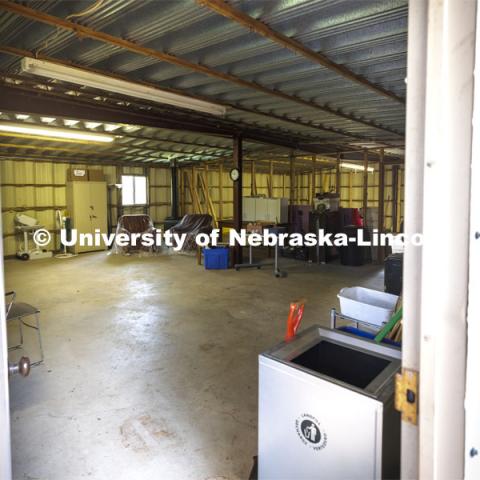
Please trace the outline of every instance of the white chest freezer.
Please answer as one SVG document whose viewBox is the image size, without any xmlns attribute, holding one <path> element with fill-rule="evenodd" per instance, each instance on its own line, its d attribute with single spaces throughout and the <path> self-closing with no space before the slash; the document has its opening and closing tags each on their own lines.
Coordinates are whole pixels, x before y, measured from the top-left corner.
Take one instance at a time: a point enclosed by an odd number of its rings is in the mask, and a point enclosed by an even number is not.
<svg viewBox="0 0 480 480">
<path fill-rule="evenodd" d="M 337 480 L 399 478 L 400 460 L 400 414 L 394 410 L 394 377 L 400 366 L 401 353 L 397 348 L 378 344 L 346 333 L 315 326 L 302 332 L 291 342 L 281 344 L 259 356 L 259 434 L 258 479 L 292 480 L 313 479 Z"/>
</svg>

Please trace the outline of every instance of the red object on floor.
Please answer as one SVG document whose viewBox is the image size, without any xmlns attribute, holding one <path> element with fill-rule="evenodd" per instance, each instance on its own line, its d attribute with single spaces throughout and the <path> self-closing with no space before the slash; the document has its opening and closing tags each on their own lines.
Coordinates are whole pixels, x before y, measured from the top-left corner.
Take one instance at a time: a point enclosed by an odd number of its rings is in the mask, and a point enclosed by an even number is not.
<svg viewBox="0 0 480 480">
<path fill-rule="evenodd" d="M 287 322 L 287 329 L 285 337 L 285 341 L 291 341 L 295 336 L 300 324 L 303 317 L 304 308 L 305 304 L 299 301 L 300 302 L 294 302 L 290 304 L 289 314 Z"/>
<path fill-rule="evenodd" d="M 353 209 L 352 218 L 352 224 L 359 227 L 363 227 L 363 219 L 359 212 L 359 210 L 360 209 L 357 208 Z"/>
</svg>

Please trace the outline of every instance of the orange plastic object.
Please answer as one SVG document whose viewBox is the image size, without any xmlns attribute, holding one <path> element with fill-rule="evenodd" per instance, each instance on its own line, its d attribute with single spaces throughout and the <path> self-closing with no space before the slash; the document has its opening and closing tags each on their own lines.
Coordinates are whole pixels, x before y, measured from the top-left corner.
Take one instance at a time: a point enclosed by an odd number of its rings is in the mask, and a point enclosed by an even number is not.
<svg viewBox="0 0 480 480">
<path fill-rule="evenodd" d="M 291 341 L 295 336 L 300 324 L 303 317 L 304 307 L 305 307 L 305 303 L 301 301 L 296 302 L 292 302 L 290 305 L 289 314 L 287 322 L 287 329 L 285 337 L 285 341 Z"/>
</svg>

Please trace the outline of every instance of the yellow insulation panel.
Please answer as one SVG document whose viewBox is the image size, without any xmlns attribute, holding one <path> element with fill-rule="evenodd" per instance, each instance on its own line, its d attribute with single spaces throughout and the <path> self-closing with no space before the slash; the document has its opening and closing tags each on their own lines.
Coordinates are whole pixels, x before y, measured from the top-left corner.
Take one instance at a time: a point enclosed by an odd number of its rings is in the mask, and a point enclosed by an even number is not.
<svg viewBox="0 0 480 480">
<path fill-rule="evenodd" d="M 0 165 L 0 174 L 4 251 L 4 255 L 15 255 L 19 238 L 15 237 L 14 220 L 16 213 L 23 213 L 36 218 L 48 229 L 52 231 L 56 248 L 59 248 L 59 239 L 56 231 L 55 210 L 66 208 L 66 186 L 67 170 L 73 165 L 68 163 L 36 162 L 13 160 L 1 160 Z M 90 165 L 73 164 L 77 168 L 87 168 L 103 170 L 107 184 L 119 183 L 121 174 L 147 174 L 149 179 L 149 199 L 152 206 L 146 210 L 158 225 L 170 214 L 170 172 L 169 168 L 153 167 L 146 168 L 108 165 Z M 119 190 L 110 187 L 110 214 L 114 230 L 119 211 L 117 207 L 120 200 Z M 146 209 L 140 208 L 125 209 L 123 213 L 143 213 Z"/>
<path fill-rule="evenodd" d="M 296 173 L 294 179 L 294 203 L 307 205 L 316 192 L 336 192 L 336 168 L 317 168 L 313 182 L 313 172 L 306 172 Z M 228 170 L 224 168 L 221 183 L 219 169 L 215 166 L 207 169 L 207 177 L 209 192 L 212 201 L 218 218 L 228 219 L 233 217 L 233 183 L 230 179 Z M 341 206 L 347 208 L 363 208 L 363 172 L 341 168 L 340 183 Z M 385 218 L 385 225 L 387 229 L 392 228 L 392 165 L 385 165 L 385 174 L 384 204 Z M 279 197 L 290 198 L 290 173 L 273 173 L 273 197 Z M 378 208 L 379 177 L 378 164 L 371 164 L 376 170 L 368 174 L 368 208 Z M 193 213 L 193 205 L 186 177 L 191 178 L 193 169 L 189 167 L 180 169 L 180 175 L 184 175 L 184 181 L 180 196 L 184 200 L 179 202 L 183 209 L 180 213 Z M 398 174 L 398 196 L 397 209 L 398 213 L 397 230 L 403 217 L 403 205 L 404 171 L 401 165 Z M 263 171 L 255 174 L 256 191 L 257 195 L 268 195 L 268 185 L 270 174 Z M 252 196 L 252 180 L 250 166 L 247 162 L 243 176 L 243 196 Z M 207 213 L 206 203 L 201 190 L 197 188 L 202 212 Z M 197 167 L 194 172 L 197 177 L 196 184 L 198 188 L 198 175 L 205 172 L 204 167 Z M 222 202 L 220 215 L 220 183 L 222 184 L 221 193 Z"/>
</svg>

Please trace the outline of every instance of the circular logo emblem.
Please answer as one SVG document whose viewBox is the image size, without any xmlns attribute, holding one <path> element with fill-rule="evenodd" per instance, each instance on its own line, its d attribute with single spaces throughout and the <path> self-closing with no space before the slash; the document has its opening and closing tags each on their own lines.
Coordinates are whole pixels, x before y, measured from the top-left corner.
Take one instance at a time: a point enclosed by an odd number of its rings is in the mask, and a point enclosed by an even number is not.
<svg viewBox="0 0 480 480">
<path fill-rule="evenodd" d="M 297 433 L 301 441 L 306 445 L 316 450 L 321 450 L 327 446 L 327 436 L 325 432 L 321 427 L 320 422 L 313 416 L 309 414 L 303 414 L 296 420 L 295 424 Z"/>
</svg>

